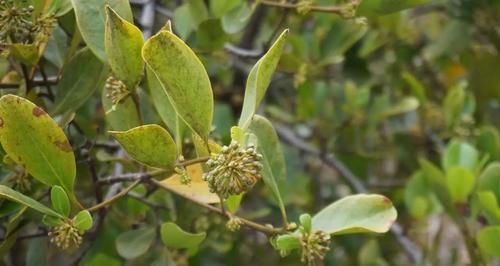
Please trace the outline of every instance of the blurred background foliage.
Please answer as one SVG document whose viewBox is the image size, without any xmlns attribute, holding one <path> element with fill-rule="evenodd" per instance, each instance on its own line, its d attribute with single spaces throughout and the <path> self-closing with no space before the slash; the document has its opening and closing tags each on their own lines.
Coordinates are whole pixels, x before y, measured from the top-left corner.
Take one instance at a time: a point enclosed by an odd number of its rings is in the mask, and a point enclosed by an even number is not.
<svg viewBox="0 0 500 266">
<path fill-rule="evenodd" d="M 242 105 L 246 77 L 251 67 L 284 28 L 290 29 L 288 43 L 260 111 L 272 121 L 282 139 L 288 175 L 281 188 L 291 221 L 304 212 L 314 213 L 330 202 L 343 196 L 366 191 L 388 195 L 398 210 L 398 233 L 381 235 L 352 235 L 335 237 L 325 265 L 462 265 L 470 263 L 467 240 L 474 240 L 482 227 L 499 225 L 500 173 L 495 167 L 489 174 L 497 185 L 491 208 L 485 207 L 471 190 L 454 194 L 453 187 L 466 187 L 461 174 L 457 185 L 446 183 L 451 196 L 465 193 L 465 201 L 452 199 L 450 208 L 429 179 L 428 166 L 422 159 L 442 167 L 445 176 L 448 160 L 454 165 L 471 164 L 472 186 L 476 191 L 484 166 L 494 167 L 500 156 L 498 129 L 500 125 L 500 0 L 362 0 L 353 18 L 315 10 L 311 6 L 342 6 L 350 3 L 341 0 L 291 1 L 288 6 L 274 5 L 268 1 L 217 0 L 133 0 L 131 4 L 135 23 L 148 39 L 171 19 L 174 31 L 200 56 L 210 76 L 216 100 L 213 137 L 226 144 L 230 141 L 230 127 L 235 124 Z M 244 229 L 239 233 L 227 232 L 223 219 L 183 201 L 141 187 L 109 209 L 98 233 L 91 236 L 92 242 L 81 252 L 62 255 L 49 245 L 45 237 L 18 239 L 0 247 L 6 265 L 57 265 L 76 262 L 85 265 L 122 265 L 128 258 L 126 265 L 279 265 L 301 265 L 298 253 L 282 258 L 270 248 L 265 237 L 259 233 Z M 71 80 L 80 79 L 85 90 L 71 90 L 73 101 L 54 114 L 76 150 L 78 171 L 81 198 L 92 198 L 91 172 L 95 171 L 100 175 L 137 171 L 138 165 L 124 155 L 106 132 L 110 129 L 122 130 L 126 121 L 106 122 L 105 113 L 111 103 L 101 102 L 104 80 L 99 77 L 100 71 L 90 67 L 72 78 L 70 68 L 64 68 Z M 70 59 L 83 44 L 70 1 L 60 0 L 65 9 L 49 37 L 31 85 L 23 81 L 22 70 L 13 68 L 5 56 L 0 59 L 1 94 L 25 90 L 27 98 L 40 105 L 50 106 L 67 92 L 71 82 L 58 82 L 62 67 L 72 63 Z M 167 250 L 150 239 L 132 246 L 137 250 L 144 244 L 147 251 L 130 258 L 125 251 L 117 249 L 118 242 L 132 242 L 122 233 L 146 223 L 157 223 L 159 219 L 172 220 L 192 232 L 209 231 L 197 255 L 190 257 L 183 251 Z M 246 196 L 241 212 L 247 217 L 265 222 L 279 220 L 279 208 L 262 183 Z M 38 184 L 4 161 L 1 168 L 4 183 L 15 182 L 15 186 L 42 197 L 43 191 L 37 189 Z M 145 123 L 163 123 L 155 110 L 149 91 L 143 83 L 139 90 L 140 118 Z M 500 265 L 490 255 L 498 256 L 500 239 L 498 229 L 480 248 L 485 260 Z M 19 236 L 44 230 L 29 224 Z M 4 215 L 1 231 L 5 236 L 11 224 Z M 412 241 L 407 248 L 403 247 L 400 235 Z M 3 203 L 0 214 L 8 213 L 9 204 Z M 148 205 L 139 200 L 147 194 Z M 47 253 L 50 259 L 39 259 Z M 476 242 L 471 247 L 478 250 Z"/>
</svg>

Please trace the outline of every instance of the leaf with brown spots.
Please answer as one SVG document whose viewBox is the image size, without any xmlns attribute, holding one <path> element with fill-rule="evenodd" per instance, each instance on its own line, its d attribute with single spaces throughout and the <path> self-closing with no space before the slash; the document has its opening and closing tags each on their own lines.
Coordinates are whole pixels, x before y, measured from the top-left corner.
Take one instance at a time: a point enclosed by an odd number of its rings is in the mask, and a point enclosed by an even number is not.
<svg viewBox="0 0 500 266">
<path fill-rule="evenodd" d="M 62 130 L 44 110 L 24 98 L 12 95 L 5 95 L 0 100 L 0 119 L 2 122 L 0 128 L 0 142 L 9 157 L 18 164 L 23 166 L 34 178 L 50 186 L 59 185 L 69 192 L 73 192 L 73 187 L 76 171 L 75 158 L 71 146 L 68 141 Z"/>
</svg>

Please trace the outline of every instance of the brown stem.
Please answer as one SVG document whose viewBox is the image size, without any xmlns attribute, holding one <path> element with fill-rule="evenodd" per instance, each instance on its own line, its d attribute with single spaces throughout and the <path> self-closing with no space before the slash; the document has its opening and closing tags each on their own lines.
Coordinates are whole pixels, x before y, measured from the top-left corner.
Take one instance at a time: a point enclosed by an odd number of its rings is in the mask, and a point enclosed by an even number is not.
<svg viewBox="0 0 500 266">
<path fill-rule="evenodd" d="M 135 181 L 130 185 L 118 193 L 114 195 L 114 196 L 87 209 L 87 211 L 91 212 L 96 211 L 109 205 L 117 200 L 122 197 L 126 195 L 136 186 L 144 180 L 141 179 L 139 179 Z"/>
</svg>

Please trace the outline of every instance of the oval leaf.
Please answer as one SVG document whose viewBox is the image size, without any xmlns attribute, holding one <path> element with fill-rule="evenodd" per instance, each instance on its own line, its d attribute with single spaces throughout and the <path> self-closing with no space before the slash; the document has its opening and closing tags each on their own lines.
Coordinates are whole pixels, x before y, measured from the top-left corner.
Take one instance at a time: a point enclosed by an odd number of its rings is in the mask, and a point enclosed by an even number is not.
<svg viewBox="0 0 500 266">
<path fill-rule="evenodd" d="M 468 170 L 473 172 L 478 161 L 479 156 L 477 150 L 472 146 L 468 143 L 454 140 L 448 144 L 442 158 L 442 163 L 443 167 L 446 171 L 450 168 L 454 166 L 459 166 L 463 167 Z"/>
<path fill-rule="evenodd" d="M 484 253 L 500 258 L 500 242 L 498 241 L 500 238 L 500 226 L 488 226 L 490 227 L 485 227 L 480 230 L 477 236 L 477 241 L 480 248 Z"/>
<path fill-rule="evenodd" d="M 128 0 L 71 0 L 73 5 L 76 17 L 76 20 L 82 36 L 87 45 L 102 62 L 107 62 L 107 57 L 106 57 L 104 41 L 105 23 L 105 6 L 108 5 L 122 17 L 129 21 L 133 20 L 132 12 Z"/>
<path fill-rule="evenodd" d="M 58 186 L 53 186 L 51 190 L 51 200 L 52 206 L 54 210 L 67 217 L 69 215 L 70 211 L 70 204 L 69 199 L 66 193 L 62 187 Z"/>
<path fill-rule="evenodd" d="M 177 151 L 175 143 L 171 136 L 165 129 L 158 125 L 151 124 L 137 127 L 124 132 L 120 132 L 114 131 L 110 132 L 118 141 L 132 158 L 145 165 L 158 168 L 168 169 L 172 169 L 174 168 L 177 156 Z"/>
<path fill-rule="evenodd" d="M 144 42 L 141 31 L 135 26 L 122 18 L 112 9 L 106 5 L 105 47 L 106 53 L 108 57 L 108 61 L 116 78 L 122 81 L 132 90 L 139 82 L 141 78 L 143 68 L 143 64 L 141 56 L 141 50 Z"/>
<path fill-rule="evenodd" d="M 127 259 L 133 259 L 138 257 L 145 253 L 151 245 L 156 235 L 155 228 L 142 228 L 140 229 L 134 230 L 122 233 L 116 239 L 116 247 L 119 254 L 123 257 Z"/>
<path fill-rule="evenodd" d="M 314 216 L 312 220 L 312 226 L 313 230 L 319 230 L 327 232 L 331 234 L 341 234 L 366 232 L 383 233 L 387 232 L 397 217 L 397 213 L 390 200 L 384 196 L 373 194 L 360 194 L 345 197 L 329 205 Z"/>
<path fill-rule="evenodd" d="M 85 48 L 79 52 L 69 61 L 68 65 L 64 68 L 61 79 L 57 85 L 56 89 L 57 93 L 54 105 L 51 111 L 51 115 L 56 115 L 76 110 L 84 104 L 94 93 L 97 89 L 103 87 L 108 72 L 105 66 L 89 49 Z"/>
<path fill-rule="evenodd" d="M 180 39 L 172 33 L 168 31 L 161 31 L 146 42 L 142 51 L 142 55 L 145 61 L 154 73 L 163 87 L 178 114 L 186 123 L 190 128 L 206 141 L 211 128 L 213 112 L 213 98 L 211 86 L 209 78 L 203 65 L 193 51 Z"/>
<path fill-rule="evenodd" d="M 465 202 L 468 196 L 474 187 L 475 179 L 472 173 L 468 170 L 462 167 L 455 166 L 448 169 L 446 176 L 447 187 L 451 197 L 454 202 Z"/>
<path fill-rule="evenodd" d="M 60 185 L 67 191 L 72 192 L 76 171 L 75 158 L 71 146 L 62 130 L 44 110 L 25 99 L 14 95 L 5 95 L 0 100 L 0 141 L 4 149 L 12 160 L 23 167 L 36 179 L 48 185 Z"/>
<path fill-rule="evenodd" d="M 171 222 L 168 222 L 161 225 L 161 238 L 163 242 L 167 247 L 182 248 L 192 249 L 196 249 L 205 238 L 206 234 L 205 232 L 199 233 L 190 233 L 183 230 L 177 225 Z"/>
<path fill-rule="evenodd" d="M 249 74 L 246 85 L 244 100 L 241 116 L 239 122 L 239 127 L 246 129 L 249 125 L 271 81 L 272 76 L 277 66 L 283 50 L 286 40 L 288 34 L 288 30 L 285 30 L 274 43 L 266 54 L 254 65 Z"/>
<path fill-rule="evenodd" d="M 75 226 L 77 228 L 82 231 L 85 231 L 90 229 L 91 227 L 92 229 L 93 221 L 91 214 L 86 210 L 82 210 L 84 211 L 80 211 L 73 219 L 73 223 Z"/>
<path fill-rule="evenodd" d="M 6 198 L 6 199 L 17 202 L 33 209 L 49 216 L 59 217 L 60 218 L 64 218 L 62 215 L 49 208 L 35 200 L 16 191 L 6 186 L 2 185 L 0 185 L 0 197 Z"/>
</svg>

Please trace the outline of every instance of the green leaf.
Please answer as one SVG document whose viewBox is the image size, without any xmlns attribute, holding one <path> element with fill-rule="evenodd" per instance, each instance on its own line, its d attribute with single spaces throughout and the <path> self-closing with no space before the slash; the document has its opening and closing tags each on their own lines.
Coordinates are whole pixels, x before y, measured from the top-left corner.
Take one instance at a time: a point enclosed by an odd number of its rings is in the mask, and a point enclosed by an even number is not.
<svg viewBox="0 0 500 266">
<path fill-rule="evenodd" d="M 287 253 L 291 252 L 293 250 L 301 248 L 300 238 L 296 235 L 288 234 L 284 234 L 286 235 L 279 235 L 276 240 L 276 246 L 279 250 L 284 252 Z"/>
<path fill-rule="evenodd" d="M 479 246 L 482 251 L 487 254 L 495 257 L 500 258 L 500 242 L 498 241 L 500 238 L 500 226 L 489 226 L 481 229 L 478 234 L 476 238 Z"/>
<path fill-rule="evenodd" d="M 131 91 L 139 82 L 141 78 L 143 67 L 143 62 L 141 56 L 141 51 L 144 41 L 141 31 L 135 26 L 119 16 L 117 13 L 108 6 L 106 6 L 105 48 L 108 59 L 108 61 L 115 77 L 124 82 Z"/>
<path fill-rule="evenodd" d="M 373 194 L 359 194 L 345 197 L 329 205 L 314 216 L 312 220 L 312 227 L 314 231 L 320 230 L 332 234 L 342 234 L 367 232 L 382 233 L 387 232 L 397 217 L 397 213 L 390 200 L 384 196 Z"/>
<path fill-rule="evenodd" d="M 209 51 L 213 51 L 218 49 L 222 49 L 224 45 L 228 38 L 227 34 L 223 30 L 221 25 L 221 21 L 218 19 L 209 19 L 202 22 L 199 26 L 199 28 L 196 33 L 198 45 L 202 48 L 208 49 Z"/>
<path fill-rule="evenodd" d="M 478 153 L 476 149 L 468 143 L 455 140 L 452 140 L 447 146 L 442 157 L 442 163 L 443 167 L 447 172 L 449 168 L 455 166 L 460 166 L 474 173 L 478 160 Z"/>
<path fill-rule="evenodd" d="M 79 108 L 91 97 L 98 88 L 102 88 L 107 77 L 108 72 L 105 65 L 100 61 L 95 56 L 89 49 L 85 48 L 77 53 L 69 62 L 65 67 L 62 73 L 62 77 L 57 85 L 56 90 L 57 92 L 54 105 L 51 111 L 51 115 L 56 115 L 68 112 L 76 111 Z"/>
<path fill-rule="evenodd" d="M 231 10 L 237 7 L 241 4 L 242 0 L 219 0 L 217 1 L 210 1 L 210 9 L 214 16 L 216 17 L 220 17 L 224 15 Z"/>
<path fill-rule="evenodd" d="M 56 26 L 49 37 L 46 47 L 44 51 L 44 57 L 53 64 L 59 68 L 62 68 L 65 60 L 66 53 L 68 49 L 68 36 L 60 26 Z"/>
<path fill-rule="evenodd" d="M 76 17 L 76 20 L 82 36 L 87 45 L 102 62 L 107 62 L 107 57 L 106 57 L 104 40 L 105 30 L 105 6 L 108 5 L 118 14 L 129 22 L 133 20 L 132 12 L 128 0 L 71 0 L 73 5 Z"/>
<path fill-rule="evenodd" d="M 237 33 L 243 29 L 247 25 L 250 18 L 253 12 L 254 8 L 249 6 L 249 3 L 243 2 L 240 6 L 231 10 L 222 17 L 222 26 L 225 32 L 231 34 Z"/>
<path fill-rule="evenodd" d="M 500 207 L 499 207 L 497 199 L 495 195 L 492 191 L 480 191 L 482 192 L 477 192 L 477 196 L 479 203 L 481 207 L 490 218 L 494 221 L 500 221 Z"/>
<path fill-rule="evenodd" d="M 263 179 L 266 185 L 272 192 L 282 212 L 285 213 L 285 208 L 278 186 L 278 181 L 282 181 L 286 179 L 286 167 L 283 153 L 281 149 L 278 137 L 270 121 L 263 117 L 258 115 L 254 115 L 249 128 L 249 131 L 257 137 L 258 143 L 257 148 L 258 152 L 262 154 L 263 158 L 262 160 L 263 168 Z"/>
<path fill-rule="evenodd" d="M 308 213 L 300 215 L 299 220 L 301 224 L 301 225 L 304 229 L 304 231 L 308 233 L 311 232 L 312 226 L 311 222 L 311 217 Z"/>
<path fill-rule="evenodd" d="M 73 219 L 73 223 L 77 229 L 78 228 L 81 231 L 86 231 L 92 228 L 93 222 L 92 216 L 91 216 L 90 212 L 86 210 L 81 210 L 83 211 L 78 212 L 76 216 Z"/>
<path fill-rule="evenodd" d="M 54 227 L 61 224 L 63 220 L 61 218 L 47 215 L 44 215 L 42 218 L 42 223 L 47 226 L 52 227 Z"/>
<path fill-rule="evenodd" d="M 484 127 L 480 129 L 480 131 L 479 135 L 477 139 L 477 146 L 480 151 L 484 153 L 489 155 L 489 160 L 494 160 L 498 158 L 499 148 L 499 140 L 498 131 L 493 127 Z"/>
<path fill-rule="evenodd" d="M 36 179 L 50 186 L 56 185 L 60 185 L 68 192 L 72 193 L 76 171 L 75 158 L 71 146 L 62 130 L 44 110 L 25 99 L 14 95 L 5 95 L 0 100 L 0 141 L 4 149 L 12 160 L 23 167 Z"/>
<path fill-rule="evenodd" d="M 53 209 L 58 212 L 64 216 L 69 216 L 70 210 L 70 204 L 69 199 L 66 193 L 62 187 L 56 185 L 52 187 L 51 192 L 51 201 Z"/>
<path fill-rule="evenodd" d="M 139 116 L 138 110 L 136 105 L 131 97 L 128 97 L 124 100 L 117 104 L 113 108 L 113 104 L 110 99 L 106 96 L 107 92 L 106 90 L 102 90 L 101 97 L 103 108 L 106 113 L 106 119 L 109 124 L 111 129 L 121 131 L 128 130 L 137 126 L 141 125 L 141 120 Z"/>
<path fill-rule="evenodd" d="M 405 187 L 405 195 L 404 197 L 405 203 L 409 210 L 412 215 L 417 218 L 422 218 L 430 212 L 431 208 L 431 190 L 428 185 L 422 172 L 419 171 L 412 175 L 410 179 L 407 183 Z"/>
<path fill-rule="evenodd" d="M 269 50 L 254 66 L 250 72 L 247 80 L 242 111 L 238 126 L 244 129 L 248 127 L 271 81 L 272 76 L 277 66 L 287 39 L 288 30 L 285 30 L 274 43 Z"/>
<path fill-rule="evenodd" d="M 166 92 L 175 109 L 179 115 L 194 132 L 207 141 L 211 127 L 213 112 L 213 98 L 211 84 L 207 73 L 201 62 L 192 50 L 180 39 L 172 33 L 167 31 L 162 31 L 146 42 L 142 51 L 142 56 L 147 64 L 155 74 Z"/>
<path fill-rule="evenodd" d="M 167 92 L 158 80 L 156 76 L 149 67 L 146 68 L 147 82 L 150 91 L 152 100 L 155 107 L 162 120 L 169 129 L 174 133 L 174 137 L 177 142 L 180 142 L 183 138 L 187 127 L 183 120 L 180 119 L 167 94 Z"/>
<path fill-rule="evenodd" d="M 492 191 L 495 195 L 497 199 L 500 199 L 500 162 L 495 162 L 488 165 L 478 178 L 478 186 L 477 190 L 480 191 Z"/>
<path fill-rule="evenodd" d="M 5 198 L 9 200 L 17 202 L 49 216 L 60 217 L 58 218 L 63 218 L 65 217 L 49 208 L 35 200 L 16 191 L 6 186 L 2 185 L 0 185 L 0 197 Z"/>
<path fill-rule="evenodd" d="M 474 175 L 468 170 L 462 167 L 455 166 L 450 168 L 449 168 L 446 174 L 446 181 L 449 192 L 453 202 L 466 202 L 469 195 L 474 187 L 475 179 Z"/>
<path fill-rule="evenodd" d="M 428 185 L 436 196 L 439 201 L 443 206 L 448 213 L 454 219 L 458 218 L 454 206 L 452 203 L 452 199 L 447 187 L 445 174 L 436 166 L 430 162 L 424 159 L 420 159 L 419 162 L 420 165 L 425 178 Z"/>
<path fill-rule="evenodd" d="M 123 257 L 127 259 L 133 259 L 138 257 L 142 255 L 147 252 L 149 248 L 155 239 L 156 233 L 155 228 L 148 227 L 125 232 L 119 235 L 116 239 L 116 247 L 119 254 Z"/>
<path fill-rule="evenodd" d="M 174 169 L 177 156 L 177 151 L 175 143 L 171 136 L 165 129 L 158 125 L 151 124 L 137 127 L 124 132 L 118 132 L 116 131 L 110 132 L 118 141 L 132 158 L 143 164 L 152 167 L 167 169 Z"/>
<path fill-rule="evenodd" d="M 171 222 L 168 222 L 161 225 L 161 238 L 163 242 L 167 247 L 182 248 L 186 248 L 190 250 L 196 249 L 206 237 L 206 232 L 198 233 L 190 233 L 183 230 L 177 225 Z"/>
</svg>

